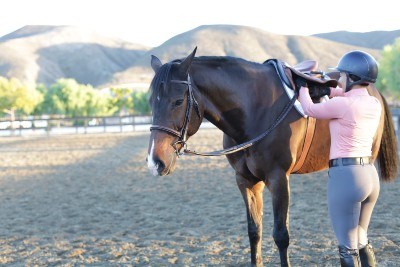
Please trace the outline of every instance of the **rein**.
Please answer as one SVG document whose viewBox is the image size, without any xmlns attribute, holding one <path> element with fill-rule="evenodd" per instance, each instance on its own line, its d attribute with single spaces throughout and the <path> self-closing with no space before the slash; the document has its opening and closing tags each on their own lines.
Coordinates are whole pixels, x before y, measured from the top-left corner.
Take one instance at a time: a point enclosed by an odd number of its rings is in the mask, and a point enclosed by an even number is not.
<svg viewBox="0 0 400 267">
<path fill-rule="evenodd" d="M 265 132 L 258 136 L 246 142 L 226 149 L 209 152 L 198 152 L 186 149 L 185 148 L 183 154 L 186 155 L 212 156 L 219 156 L 231 154 L 241 151 L 247 148 L 252 146 L 272 132 L 283 120 L 287 115 L 293 106 L 297 98 L 296 92 L 293 97 L 286 105 L 279 116 L 278 116 L 276 120 Z"/>
<path fill-rule="evenodd" d="M 165 126 L 159 125 L 153 125 L 150 127 L 150 131 L 158 130 L 166 132 L 178 137 L 177 141 L 171 144 L 174 149 L 177 156 L 186 155 L 211 156 L 221 156 L 235 153 L 243 150 L 254 145 L 256 143 L 261 140 L 273 131 L 283 120 L 287 115 L 293 106 L 297 98 L 296 92 L 294 95 L 284 108 L 273 124 L 264 132 L 258 136 L 252 139 L 241 144 L 236 145 L 226 149 L 213 151 L 209 152 L 197 152 L 193 150 L 186 149 L 187 143 L 187 131 L 190 119 L 191 112 L 192 108 L 190 107 L 194 106 L 198 116 L 201 117 L 197 102 L 194 96 L 191 82 L 190 75 L 188 75 L 187 81 L 171 80 L 170 83 L 185 84 L 188 86 L 188 98 L 187 96 L 188 104 L 186 110 L 185 121 L 184 119 L 183 125 L 180 131 L 175 130 Z M 183 148 L 183 152 L 180 152 L 176 146 L 179 143 Z"/>
</svg>

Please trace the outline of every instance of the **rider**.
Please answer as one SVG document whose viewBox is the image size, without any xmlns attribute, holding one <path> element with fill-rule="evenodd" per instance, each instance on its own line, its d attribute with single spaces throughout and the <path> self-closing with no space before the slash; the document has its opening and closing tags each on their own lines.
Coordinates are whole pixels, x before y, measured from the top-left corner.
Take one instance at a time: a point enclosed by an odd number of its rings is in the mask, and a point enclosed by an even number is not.
<svg viewBox="0 0 400 267">
<path fill-rule="evenodd" d="M 341 266 L 369 266 L 375 266 L 375 256 L 367 237 L 367 232 L 374 206 L 378 198 L 380 187 L 378 173 L 370 159 L 371 155 L 373 139 L 379 123 L 382 109 L 379 100 L 368 93 L 367 86 L 376 82 L 378 71 L 377 61 L 368 53 L 361 51 L 352 51 L 345 54 L 334 69 L 340 72 L 337 88 L 330 88 L 330 99 L 321 103 L 313 103 L 307 87 L 301 86 L 299 94 L 299 100 L 306 114 L 319 119 L 330 119 L 329 125 L 331 137 L 328 190 L 328 209 L 331 222 L 338 244 Z"/>
</svg>

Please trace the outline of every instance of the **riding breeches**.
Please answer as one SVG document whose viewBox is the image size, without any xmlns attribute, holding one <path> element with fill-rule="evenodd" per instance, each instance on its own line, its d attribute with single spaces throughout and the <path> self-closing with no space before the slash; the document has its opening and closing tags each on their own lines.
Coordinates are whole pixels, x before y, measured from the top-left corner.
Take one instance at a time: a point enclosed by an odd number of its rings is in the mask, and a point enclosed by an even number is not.
<svg viewBox="0 0 400 267">
<path fill-rule="evenodd" d="M 351 249 L 356 249 L 360 246 L 365 246 L 367 242 L 367 232 L 374 206 L 378 198 L 380 189 L 379 177 L 376 169 L 374 165 L 366 164 L 368 165 L 352 165 L 331 167 L 329 170 L 328 193 L 328 209 L 333 229 L 339 245 L 343 245 Z"/>
</svg>

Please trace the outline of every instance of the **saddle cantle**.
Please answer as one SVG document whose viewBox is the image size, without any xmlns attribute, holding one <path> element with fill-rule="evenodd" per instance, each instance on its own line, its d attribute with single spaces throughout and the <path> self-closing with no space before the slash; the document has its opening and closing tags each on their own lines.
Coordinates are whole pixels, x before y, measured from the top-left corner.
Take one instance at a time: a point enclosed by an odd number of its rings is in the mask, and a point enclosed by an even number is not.
<svg viewBox="0 0 400 267">
<path fill-rule="evenodd" d="M 294 66 L 291 66 L 286 62 L 275 59 L 269 59 L 262 64 L 272 64 L 277 71 L 282 81 L 290 88 L 294 89 L 296 85 L 295 84 L 295 79 L 299 77 L 305 80 L 309 85 L 329 87 L 337 87 L 337 80 L 333 79 L 322 72 L 318 70 L 318 62 L 313 60 L 307 60 L 299 63 Z"/>
</svg>

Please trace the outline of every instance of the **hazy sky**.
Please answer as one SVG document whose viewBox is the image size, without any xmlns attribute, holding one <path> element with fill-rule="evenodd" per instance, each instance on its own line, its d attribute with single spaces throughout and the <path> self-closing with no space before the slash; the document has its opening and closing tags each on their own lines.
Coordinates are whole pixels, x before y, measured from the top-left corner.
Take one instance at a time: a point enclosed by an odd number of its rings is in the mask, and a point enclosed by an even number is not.
<svg viewBox="0 0 400 267">
<path fill-rule="evenodd" d="M 2 10 L 0 18 L 0 36 L 4 35 L 26 25 L 71 25 L 84 26 L 106 35 L 119 37 L 126 40 L 150 46 L 157 46 L 172 37 L 201 25 L 220 24 L 228 24 L 250 26 L 274 33 L 281 34 L 306 35 L 341 30 L 363 32 L 379 30 L 400 30 L 400 12 L 394 6 L 395 0 L 336 0 L 332 1 L 316 0 L 247 0 L 243 1 L 231 0 L 96 0 L 7 0 L 2 3 Z"/>
</svg>

